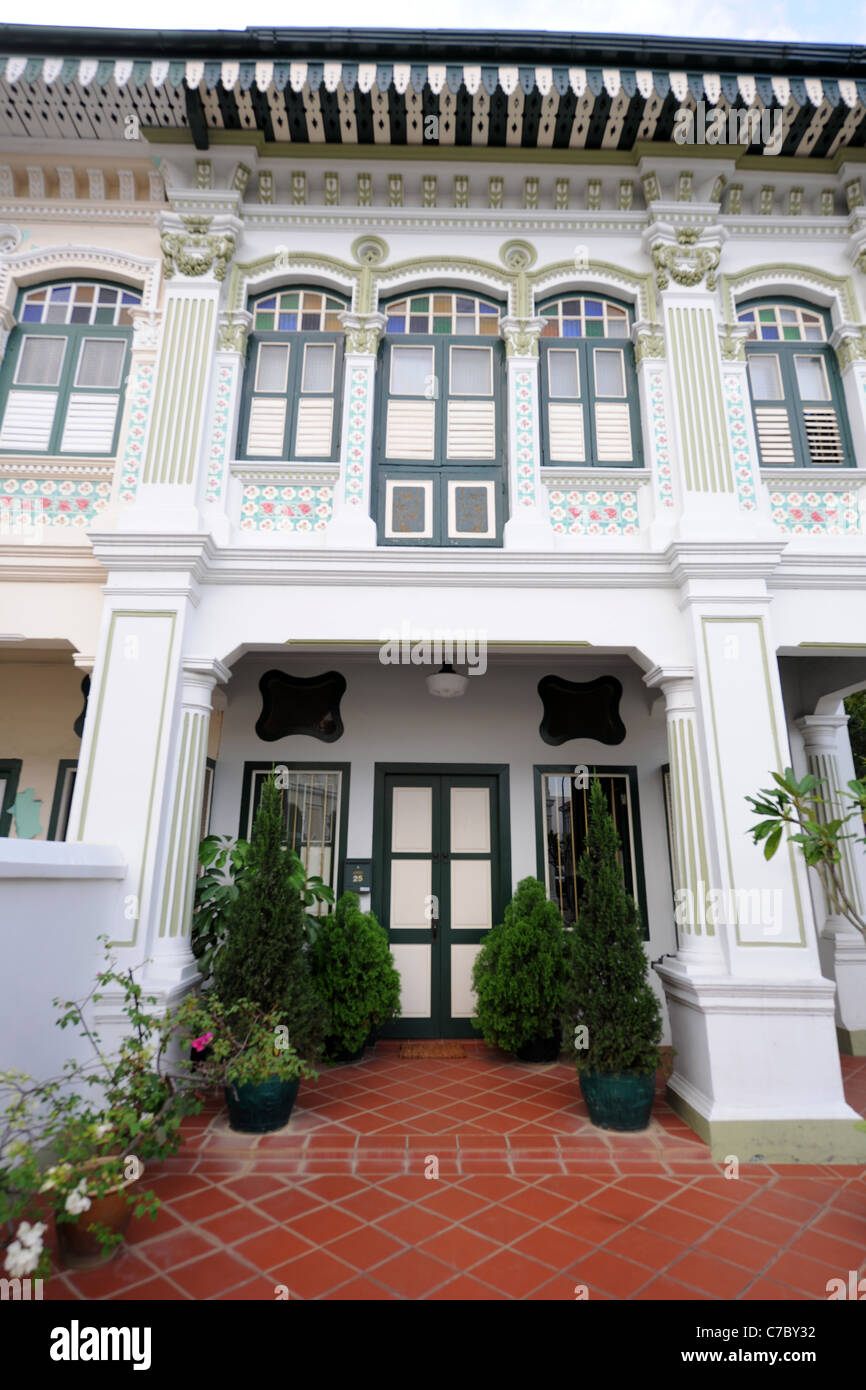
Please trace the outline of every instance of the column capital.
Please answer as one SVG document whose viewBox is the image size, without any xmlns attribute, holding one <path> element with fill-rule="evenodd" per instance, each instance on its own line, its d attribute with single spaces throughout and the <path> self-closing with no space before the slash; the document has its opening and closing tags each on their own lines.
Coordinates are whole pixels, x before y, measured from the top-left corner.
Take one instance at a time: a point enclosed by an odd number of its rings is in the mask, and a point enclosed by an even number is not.
<svg viewBox="0 0 866 1390">
<path fill-rule="evenodd" d="M 231 678 L 231 671 L 218 657 L 182 656 L 182 667 L 184 688 L 194 689 L 198 687 L 210 694 L 216 684 L 226 684 Z"/>
<path fill-rule="evenodd" d="M 153 311 L 144 307 L 138 307 L 130 309 L 130 316 L 133 322 L 133 330 L 132 347 L 133 351 L 154 351 L 159 345 L 159 332 L 162 316 L 160 312 Z"/>
<path fill-rule="evenodd" d="M 853 362 L 866 359 L 866 327 L 860 324 L 846 321 L 838 325 L 834 330 L 829 339 L 830 345 L 835 350 L 841 371 L 845 369 Z"/>
<path fill-rule="evenodd" d="M 642 677 L 643 681 L 649 689 L 659 689 L 664 693 L 667 711 L 686 713 L 694 710 L 696 706 L 694 685 L 695 673 L 693 667 L 683 666 L 664 666 L 656 665 Z"/>
<path fill-rule="evenodd" d="M 530 358 L 538 358 L 538 340 L 545 325 L 545 319 L 540 317 L 527 317 L 505 316 L 500 321 L 500 333 L 506 344 L 506 354 L 508 359 L 519 357 Z"/>
<path fill-rule="evenodd" d="M 225 311 L 219 314 L 219 324 L 216 348 L 217 352 L 233 352 L 243 356 L 245 352 L 248 334 L 252 324 L 253 316 L 249 311 L 236 309 L 232 311 Z"/>
<path fill-rule="evenodd" d="M 838 730 L 847 726 L 849 717 L 844 714 L 813 714 L 798 718 L 795 722 L 797 729 L 802 733 L 807 755 L 820 753 L 835 757 L 837 753 L 837 738 Z"/>
<path fill-rule="evenodd" d="M 379 312 L 357 313 L 350 311 L 344 311 L 338 316 L 343 326 L 346 339 L 345 348 L 347 355 L 359 355 L 376 356 L 380 339 L 386 323 L 386 316 Z"/>
<path fill-rule="evenodd" d="M 644 361 L 650 359 L 664 359 L 666 355 L 666 348 L 664 332 L 661 324 L 643 319 L 635 322 L 632 327 L 630 336 L 635 350 L 635 362 L 638 367 Z"/>
<path fill-rule="evenodd" d="M 745 364 L 746 358 L 745 345 L 749 335 L 750 329 L 747 325 L 735 323 L 718 324 L 718 332 L 722 359 L 726 363 L 736 362 Z"/>
</svg>

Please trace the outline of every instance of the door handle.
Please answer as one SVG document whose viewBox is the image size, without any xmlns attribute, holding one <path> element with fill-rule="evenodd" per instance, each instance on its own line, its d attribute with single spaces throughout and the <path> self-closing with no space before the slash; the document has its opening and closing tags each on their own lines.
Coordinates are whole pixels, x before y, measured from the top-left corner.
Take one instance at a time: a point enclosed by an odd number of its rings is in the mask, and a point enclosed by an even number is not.
<svg viewBox="0 0 866 1390">
<path fill-rule="evenodd" d="M 439 921 L 437 917 L 433 917 L 431 921 L 432 939 L 434 943 L 437 939 Z"/>
</svg>

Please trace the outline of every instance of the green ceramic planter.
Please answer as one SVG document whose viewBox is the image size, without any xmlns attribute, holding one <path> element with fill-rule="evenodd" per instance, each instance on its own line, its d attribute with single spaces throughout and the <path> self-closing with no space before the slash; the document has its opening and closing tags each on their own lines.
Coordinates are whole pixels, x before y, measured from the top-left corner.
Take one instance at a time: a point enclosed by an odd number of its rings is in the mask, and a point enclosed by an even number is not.
<svg viewBox="0 0 866 1390">
<path fill-rule="evenodd" d="M 587 1106 L 592 1123 L 599 1128 L 624 1132 L 638 1131 L 648 1128 L 654 1097 L 655 1075 L 635 1075 L 627 1073 L 595 1073 L 581 1072 L 579 1076 L 581 1091 Z"/>
<path fill-rule="evenodd" d="M 225 1087 L 224 1092 L 228 1110 L 231 1130 L 247 1133 L 265 1133 L 283 1128 L 288 1122 L 300 1085 L 300 1080 L 283 1081 L 278 1078 L 271 1078 L 262 1083 Z"/>
</svg>

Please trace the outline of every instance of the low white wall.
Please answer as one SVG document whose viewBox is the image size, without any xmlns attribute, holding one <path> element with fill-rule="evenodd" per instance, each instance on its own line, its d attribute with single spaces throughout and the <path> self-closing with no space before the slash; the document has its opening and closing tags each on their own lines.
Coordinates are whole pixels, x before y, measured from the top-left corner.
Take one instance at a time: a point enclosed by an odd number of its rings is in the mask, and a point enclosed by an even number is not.
<svg viewBox="0 0 866 1390">
<path fill-rule="evenodd" d="M 117 848 L 66 842 L 25 841 L 1 838 L 0 849 L 0 1069 L 16 1069 L 41 1079 L 59 1074 L 67 1057 L 88 1057 L 90 1048 L 73 1027 L 62 1030 L 55 1025 L 54 997 L 77 1000 L 87 994 L 103 958 L 99 934 L 115 935 L 118 922 L 123 920 L 123 898 L 126 864 Z"/>
</svg>

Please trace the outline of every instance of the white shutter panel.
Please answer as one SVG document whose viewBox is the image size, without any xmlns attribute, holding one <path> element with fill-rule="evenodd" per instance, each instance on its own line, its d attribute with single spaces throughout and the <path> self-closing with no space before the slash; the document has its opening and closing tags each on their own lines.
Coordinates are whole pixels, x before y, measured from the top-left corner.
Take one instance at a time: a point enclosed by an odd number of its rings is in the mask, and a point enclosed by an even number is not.
<svg viewBox="0 0 866 1390">
<path fill-rule="evenodd" d="M 287 402 L 284 398 L 254 397 L 251 402 L 247 440 L 247 452 L 249 456 L 282 458 Z"/>
<path fill-rule="evenodd" d="M 549 429 L 549 463 L 585 463 L 584 420 L 582 405 L 551 402 L 548 407 Z"/>
<path fill-rule="evenodd" d="M 12 450 L 48 450 L 58 396 L 56 392 L 19 391 L 11 390 L 8 396 L 0 436 L 0 447 Z"/>
<path fill-rule="evenodd" d="M 117 396 L 104 394 L 94 395 L 73 393 L 69 399 L 60 448 L 61 453 L 102 454 L 110 453 L 113 443 L 115 424 L 119 401 Z"/>
<path fill-rule="evenodd" d="M 311 456 L 316 457 L 330 457 L 331 451 L 333 412 L 334 408 L 332 399 L 308 399 L 299 399 L 297 419 L 295 456 L 299 458 Z"/>
<path fill-rule="evenodd" d="M 495 406 L 493 402 L 452 402 L 447 406 L 447 457 L 455 459 L 495 459 Z"/>
<path fill-rule="evenodd" d="M 435 448 L 435 402 L 392 399 L 388 403 L 385 453 L 388 458 L 403 459 L 434 460 Z"/>
<path fill-rule="evenodd" d="M 595 410 L 597 462 L 608 463 L 631 461 L 633 457 L 629 408 L 627 404 L 617 404 L 605 402 L 596 402 Z"/>
<path fill-rule="evenodd" d="M 816 466 L 845 466 L 845 458 L 836 411 L 832 408 L 805 407 L 803 412 L 811 465 Z"/>
<path fill-rule="evenodd" d="M 762 465 L 767 466 L 792 465 L 796 462 L 787 412 L 784 408 L 756 406 L 755 411 L 755 422 Z"/>
</svg>

